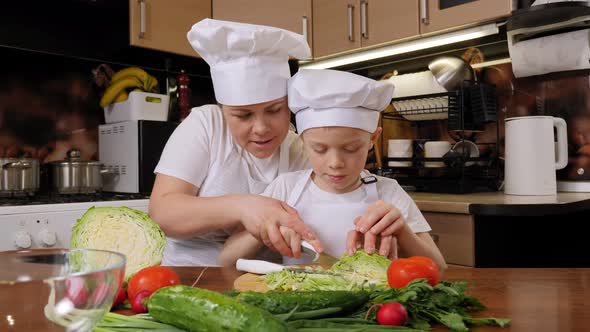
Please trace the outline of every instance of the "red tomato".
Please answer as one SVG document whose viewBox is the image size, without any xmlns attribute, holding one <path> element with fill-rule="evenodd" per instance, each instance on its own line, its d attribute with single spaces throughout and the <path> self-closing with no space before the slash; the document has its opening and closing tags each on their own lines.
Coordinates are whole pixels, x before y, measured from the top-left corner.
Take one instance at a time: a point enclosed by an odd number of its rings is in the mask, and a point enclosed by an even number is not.
<svg viewBox="0 0 590 332">
<path fill-rule="evenodd" d="M 131 300 L 135 299 L 138 293 L 145 290 L 151 293 L 155 292 L 157 289 L 168 286 L 180 284 L 180 280 L 174 271 L 169 268 L 161 266 L 157 266 L 153 267 L 148 267 L 141 270 L 134 275 L 130 280 L 127 287 L 128 297 Z"/>
<path fill-rule="evenodd" d="M 416 256 L 405 259 L 398 259 L 392 262 L 388 268 L 387 272 L 388 282 L 392 288 L 400 288 L 405 286 L 413 280 L 423 278 L 428 279 L 428 283 L 433 286 L 439 282 L 440 278 L 440 273 L 436 264 L 434 261 L 427 257 L 417 256 Z"/>
</svg>

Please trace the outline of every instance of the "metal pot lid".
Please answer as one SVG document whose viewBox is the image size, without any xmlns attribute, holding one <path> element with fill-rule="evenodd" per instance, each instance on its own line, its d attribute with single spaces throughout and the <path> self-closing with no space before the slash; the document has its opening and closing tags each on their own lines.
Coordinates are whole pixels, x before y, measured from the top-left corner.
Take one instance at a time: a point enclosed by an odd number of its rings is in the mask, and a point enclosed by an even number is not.
<svg viewBox="0 0 590 332">
<path fill-rule="evenodd" d="M 99 166 L 103 165 L 103 164 L 97 161 L 53 161 L 55 162 L 50 162 L 51 165 L 62 166 Z"/>
<path fill-rule="evenodd" d="M 0 163 L 15 162 L 20 162 L 18 161 L 27 162 L 38 162 L 38 160 L 33 158 L 20 158 L 12 157 L 9 157 L 5 158 L 0 158 Z"/>
<path fill-rule="evenodd" d="M 80 158 L 81 154 L 79 150 L 69 150 L 67 153 L 66 159 L 62 161 L 56 161 L 50 162 L 50 164 L 58 166 L 101 166 L 102 164 L 101 162 L 95 161 L 86 161 L 80 160 Z"/>
</svg>

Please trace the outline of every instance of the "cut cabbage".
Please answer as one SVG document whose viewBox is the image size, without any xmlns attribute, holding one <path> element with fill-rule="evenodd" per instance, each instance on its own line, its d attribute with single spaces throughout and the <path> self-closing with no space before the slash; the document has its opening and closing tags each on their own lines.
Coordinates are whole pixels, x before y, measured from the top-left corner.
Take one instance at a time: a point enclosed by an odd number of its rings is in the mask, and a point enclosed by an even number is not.
<svg viewBox="0 0 590 332">
<path fill-rule="evenodd" d="M 337 290 L 346 290 L 351 291 L 356 290 L 385 289 L 389 287 L 387 281 L 387 269 L 391 261 L 385 257 L 376 254 L 370 255 L 362 250 L 358 250 L 351 256 L 344 254 L 328 271 L 335 273 L 333 274 L 321 274 L 292 272 L 287 270 L 269 273 L 261 278 L 266 281 L 269 290 L 286 291 L 290 291 Z M 321 266 L 313 267 L 308 266 L 306 269 L 325 271 Z"/>
<path fill-rule="evenodd" d="M 129 279 L 133 274 L 145 267 L 160 265 L 162 260 L 166 237 L 158 225 L 144 212 L 126 207 L 92 207 L 80 218 L 74 226 L 70 243 L 70 248 L 83 248 L 109 250 L 121 253 L 126 256 L 125 281 Z"/>
</svg>

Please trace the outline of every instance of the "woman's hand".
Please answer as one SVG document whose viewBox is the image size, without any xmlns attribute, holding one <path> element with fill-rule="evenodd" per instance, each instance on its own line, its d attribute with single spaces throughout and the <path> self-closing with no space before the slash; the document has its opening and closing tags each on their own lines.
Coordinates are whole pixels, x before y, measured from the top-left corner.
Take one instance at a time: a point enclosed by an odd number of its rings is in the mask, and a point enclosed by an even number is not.
<svg viewBox="0 0 590 332">
<path fill-rule="evenodd" d="M 312 231 L 300 218 L 296 210 L 284 202 L 271 198 L 258 195 L 240 195 L 239 199 L 236 200 L 240 214 L 240 220 L 246 230 L 270 248 L 276 250 L 285 256 L 294 257 L 295 251 L 300 254 L 300 240 L 295 247 L 294 242 L 287 243 L 283 237 L 280 227 L 283 226 L 288 227 L 302 238 L 308 241 L 318 252 L 322 252 L 323 248 L 320 242 Z"/>
<path fill-rule="evenodd" d="M 280 226 L 280 231 L 283 238 L 290 246 L 294 258 L 300 258 L 301 256 L 301 236 L 295 232 L 295 231 L 290 228 L 284 226 Z"/>
<path fill-rule="evenodd" d="M 347 238 L 347 250 L 350 255 L 357 249 L 361 247 L 368 253 L 373 253 L 378 246 L 379 248 L 379 254 L 393 259 L 397 258 L 397 237 L 402 235 L 406 232 L 411 232 L 400 211 L 392 205 L 379 200 L 370 206 L 362 216 L 356 218 L 354 222 L 355 229 L 349 232 Z"/>
</svg>

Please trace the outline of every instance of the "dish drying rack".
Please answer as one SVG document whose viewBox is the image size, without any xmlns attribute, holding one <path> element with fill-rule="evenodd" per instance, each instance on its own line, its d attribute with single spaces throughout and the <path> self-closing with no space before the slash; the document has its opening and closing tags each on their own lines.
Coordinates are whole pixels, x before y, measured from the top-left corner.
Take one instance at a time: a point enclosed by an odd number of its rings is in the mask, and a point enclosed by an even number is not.
<svg viewBox="0 0 590 332">
<path fill-rule="evenodd" d="M 381 143 L 381 155 L 387 156 L 381 169 L 376 170 L 377 174 L 388 177 L 395 178 L 401 185 L 417 191 L 453 193 L 464 193 L 482 191 L 497 191 L 500 187 L 502 177 L 498 145 L 500 141 L 496 107 L 495 86 L 484 83 L 469 81 L 463 81 L 458 90 L 447 92 L 395 98 L 391 102 L 395 110 L 383 113 L 383 121 L 394 120 L 411 121 L 413 126 L 419 127 L 427 121 L 447 121 L 448 130 L 456 133 L 461 139 L 454 143 L 465 142 L 465 133 L 475 131 L 482 131 L 487 123 L 496 122 L 496 142 L 473 142 L 480 146 L 488 146 L 491 154 L 477 157 L 473 157 L 460 151 L 449 152 L 440 158 L 428 158 L 424 156 L 424 139 L 416 139 L 413 143 L 413 156 L 408 158 L 394 157 L 389 157 Z M 396 162 L 412 161 L 411 166 L 388 166 L 391 161 Z M 444 162 L 444 167 L 427 167 L 427 162 Z"/>
</svg>

